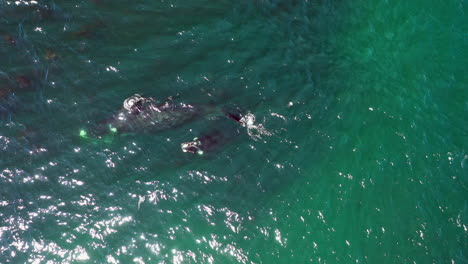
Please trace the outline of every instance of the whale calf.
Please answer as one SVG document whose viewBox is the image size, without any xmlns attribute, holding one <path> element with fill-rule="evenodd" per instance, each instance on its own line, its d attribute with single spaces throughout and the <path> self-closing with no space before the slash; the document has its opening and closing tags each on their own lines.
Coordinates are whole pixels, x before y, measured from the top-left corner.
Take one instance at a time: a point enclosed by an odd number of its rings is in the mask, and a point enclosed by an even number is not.
<svg viewBox="0 0 468 264">
<path fill-rule="evenodd" d="M 215 150 L 220 148 L 220 146 L 224 145 L 231 140 L 236 137 L 239 133 L 235 130 L 229 130 L 229 131 L 217 129 L 212 129 L 209 131 L 204 133 L 200 136 L 196 137 L 191 141 L 181 143 L 181 150 L 186 153 L 191 153 L 195 154 L 202 155 L 208 152 L 212 152 Z"/>
</svg>

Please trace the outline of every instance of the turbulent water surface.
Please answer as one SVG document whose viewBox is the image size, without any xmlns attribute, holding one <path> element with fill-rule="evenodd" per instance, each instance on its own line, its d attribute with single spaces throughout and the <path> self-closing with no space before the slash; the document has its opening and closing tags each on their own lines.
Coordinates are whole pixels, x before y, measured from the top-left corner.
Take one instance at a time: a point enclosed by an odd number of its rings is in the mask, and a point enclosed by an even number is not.
<svg viewBox="0 0 468 264">
<path fill-rule="evenodd" d="M 468 156 L 467 149 L 468 85 L 468 3 L 462 0 L 388 1 L 251 0 L 229 1 L 188 0 L 122 1 L 101 0 L 61 1 L 0 0 L 0 263 L 451 263 L 468 263 Z M 100 138 L 80 136 L 79 132 L 100 124 L 122 108 L 123 99 L 137 93 L 163 101 L 175 102 L 211 109 L 194 119 L 153 133 L 110 133 Z M 218 146 L 202 155 L 181 152 L 180 144 L 214 131 L 223 137 Z M 224 116 L 223 109 L 234 109 L 255 120 L 248 128 Z"/>
</svg>

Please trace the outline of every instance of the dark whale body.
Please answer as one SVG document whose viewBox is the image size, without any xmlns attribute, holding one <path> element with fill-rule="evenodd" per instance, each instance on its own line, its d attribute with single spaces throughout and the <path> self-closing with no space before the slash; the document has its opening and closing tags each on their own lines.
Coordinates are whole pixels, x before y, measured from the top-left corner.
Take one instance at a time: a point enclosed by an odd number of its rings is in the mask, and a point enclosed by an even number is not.
<svg viewBox="0 0 468 264">
<path fill-rule="evenodd" d="M 152 133 L 180 126 L 197 118 L 203 115 L 205 109 L 182 103 L 167 103 L 160 105 L 153 102 L 148 102 L 139 107 L 137 111 L 123 108 L 111 117 L 100 122 L 92 131 L 98 136 L 105 134 L 110 131 L 120 133 Z"/>
<path fill-rule="evenodd" d="M 107 119 L 100 122 L 89 131 L 91 136 L 97 139 L 109 134 L 148 133 L 153 133 L 177 127 L 209 114 L 215 114 L 236 121 L 228 124 L 238 124 L 245 125 L 243 120 L 241 112 L 238 108 L 226 107 L 222 109 L 211 107 L 202 107 L 181 103 L 174 103 L 172 100 L 163 104 L 159 104 L 151 98 L 145 98 L 137 94 L 124 100 L 123 108 Z M 237 136 L 238 132 L 236 128 L 229 128 L 224 125 L 215 119 L 211 120 L 216 122 L 209 131 L 189 142 L 182 143 L 181 146 L 183 152 L 193 153 L 201 155 L 208 151 L 209 152 L 215 149 L 219 146 L 227 142 L 232 138 Z M 80 137 L 88 138 L 88 132 L 81 130 Z"/>
<path fill-rule="evenodd" d="M 235 130 L 227 134 L 226 131 L 217 130 L 213 130 L 206 133 L 205 132 L 202 136 L 194 138 L 193 141 L 185 142 L 181 144 L 181 148 L 183 152 L 185 152 L 202 155 L 207 152 L 211 152 L 216 149 L 221 145 L 223 145 L 235 136 Z"/>
</svg>

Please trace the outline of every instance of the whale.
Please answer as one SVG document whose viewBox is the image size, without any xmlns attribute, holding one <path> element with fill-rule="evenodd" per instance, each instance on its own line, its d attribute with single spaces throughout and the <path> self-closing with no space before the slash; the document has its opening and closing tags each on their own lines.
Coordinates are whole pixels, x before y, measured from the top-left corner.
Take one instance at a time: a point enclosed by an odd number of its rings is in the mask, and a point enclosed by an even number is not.
<svg viewBox="0 0 468 264">
<path fill-rule="evenodd" d="M 191 141 L 181 143 L 181 148 L 182 152 L 195 154 L 202 155 L 209 151 L 210 153 L 221 145 L 223 145 L 227 142 L 233 137 L 234 133 L 225 133 L 225 131 L 217 130 L 212 130 L 207 133 L 195 138 Z"/>
<path fill-rule="evenodd" d="M 122 108 L 108 118 L 102 120 L 87 130 L 81 129 L 79 135 L 83 138 L 93 139 L 93 140 L 102 138 L 109 139 L 108 135 L 117 134 L 130 134 L 153 133 L 178 127 L 203 117 L 212 121 L 209 129 L 191 141 L 181 143 L 181 148 L 182 152 L 202 155 L 208 151 L 210 152 L 217 149 L 240 134 L 236 128 L 235 124 L 248 129 L 257 127 L 253 125 L 254 119 L 252 119 L 253 115 L 249 113 L 245 115 L 238 107 L 232 106 L 215 107 L 211 106 L 197 106 L 190 104 L 179 102 L 175 102 L 171 99 L 163 103 L 161 103 L 150 97 L 144 97 L 139 94 L 136 94 L 124 100 Z M 221 122 L 219 118 L 207 118 L 211 117 L 225 116 L 225 120 L 231 120 L 227 123 Z"/>
<path fill-rule="evenodd" d="M 80 130 L 80 137 L 87 137 L 91 136 L 97 138 L 110 133 L 115 134 L 148 133 L 153 133 L 177 127 L 194 120 L 206 114 L 207 108 L 184 103 L 177 103 L 171 100 L 163 103 L 158 102 L 152 98 L 148 97 L 144 97 L 138 94 L 136 94 L 126 99 L 123 103 L 123 107 L 109 117 L 99 122 L 87 130 Z"/>
</svg>

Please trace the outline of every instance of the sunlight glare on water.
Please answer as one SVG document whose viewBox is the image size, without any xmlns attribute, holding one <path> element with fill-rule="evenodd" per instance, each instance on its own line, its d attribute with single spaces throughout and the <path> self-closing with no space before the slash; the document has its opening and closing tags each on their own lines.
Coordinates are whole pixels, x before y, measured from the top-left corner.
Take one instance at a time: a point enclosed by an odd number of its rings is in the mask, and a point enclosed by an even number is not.
<svg viewBox="0 0 468 264">
<path fill-rule="evenodd" d="M 312 1 L 300 0 L 214 1 L 148 1 L 130 2 L 103 0 L 51 1 L 0 1 L 0 263 L 400 263 L 467 263 L 468 213 L 466 205 L 468 157 L 466 147 L 468 28 L 466 1 Z M 123 107 L 125 99 L 136 94 L 155 99 L 162 113 L 149 121 L 122 114 L 123 125 L 112 118 Z M 181 150 L 182 143 L 201 142 L 214 145 L 202 152 Z M 163 112 L 161 108 L 178 105 L 177 111 Z M 133 100 L 126 110 L 135 112 Z"/>
</svg>

